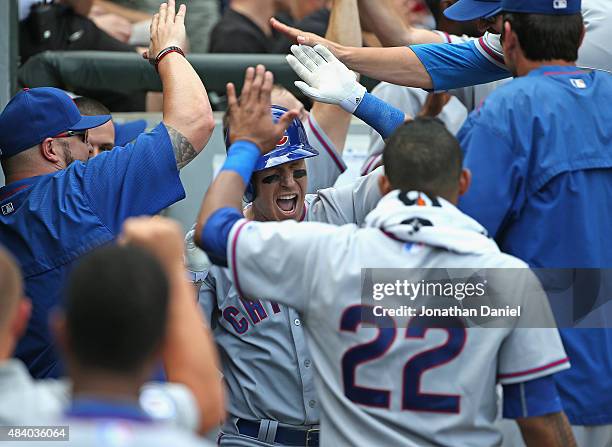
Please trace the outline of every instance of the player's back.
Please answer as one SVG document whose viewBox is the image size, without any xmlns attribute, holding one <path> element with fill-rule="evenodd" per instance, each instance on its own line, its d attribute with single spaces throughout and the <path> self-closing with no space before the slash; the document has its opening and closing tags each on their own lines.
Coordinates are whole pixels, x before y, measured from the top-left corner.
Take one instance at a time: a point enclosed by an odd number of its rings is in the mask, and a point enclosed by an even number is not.
<svg viewBox="0 0 612 447">
<path fill-rule="evenodd" d="M 503 269 L 526 269 L 522 261 L 499 252 L 495 244 L 476 231 L 478 224 L 454 210 L 451 214 L 457 228 L 441 225 L 438 235 L 426 220 L 410 221 L 410 225 L 387 225 L 397 231 L 385 232 L 378 228 L 357 229 L 347 226 L 325 243 L 327 256 L 316 273 L 332 274 L 333 281 L 322 282 L 310 291 L 316 295 L 305 312 L 309 343 L 321 386 L 323 445 L 334 446 L 356 445 L 383 446 L 469 445 L 474 446 L 496 446 L 502 439 L 493 424 L 497 414 L 496 383 L 515 383 L 542 376 L 567 367 L 567 361 L 556 330 L 497 328 L 466 328 L 455 319 L 418 316 L 410 317 L 384 316 L 363 299 L 364 268 L 383 268 L 382 276 L 388 277 L 389 269 Z M 551 312 L 544 294 L 527 302 L 517 289 L 505 297 L 509 302 L 497 304 L 522 305 L 522 311 L 526 316 Z M 424 243 L 430 237 L 432 245 L 439 236 L 439 247 L 402 240 L 402 234 L 426 233 Z M 528 371 L 538 369 L 535 377 Z M 311 281 L 320 282 L 316 275 Z"/>
<path fill-rule="evenodd" d="M 494 242 L 486 236 L 482 226 L 442 199 L 431 200 L 421 193 L 393 191 L 385 196 L 366 219 L 365 228 L 347 225 L 341 227 L 311 222 L 264 223 L 243 221 L 235 226 L 230 235 L 229 262 L 237 288 L 242 296 L 264 296 L 297 307 L 306 326 L 321 399 L 321 446 L 399 446 L 456 445 L 495 446 L 501 439 L 493 424 L 497 412 L 496 383 L 518 383 L 548 375 L 569 366 L 556 329 L 513 329 L 517 327 L 555 327 L 545 294 L 524 293 L 527 287 L 534 287 L 533 276 L 522 261 L 501 253 Z M 381 269 L 372 273 L 371 278 L 388 277 L 393 268 L 408 272 L 455 268 L 473 271 L 488 268 L 523 273 L 522 282 L 513 281 L 497 300 L 496 308 L 521 305 L 521 315 L 503 328 L 467 329 L 453 317 L 444 319 L 413 317 L 380 316 L 374 313 L 371 298 L 361 292 L 369 277 L 362 270 Z M 540 316 L 541 326 L 531 326 L 524 321 L 535 315 Z"/>
<path fill-rule="evenodd" d="M 350 249 L 350 254 L 341 265 L 342 275 L 325 303 L 310 310 L 307 327 L 311 341 L 310 345 L 322 386 L 320 394 L 325 411 L 322 420 L 324 445 L 413 446 L 438 445 L 496 445 L 501 439 L 493 425 L 497 410 L 495 392 L 498 370 L 498 353 L 510 331 L 503 329 L 433 329 L 423 332 L 418 328 L 419 317 L 413 317 L 406 325 L 406 318 L 383 317 L 369 320 L 385 327 L 364 327 L 371 313 L 361 305 L 361 267 L 403 268 L 444 267 L 452 268 L 479 267 L 519 267 L 521 263 L 503 255 L 471 256 L 449 254 L 444 250 L 415 246 L 412 253 L 403 244 L 388 237 L 378 230 L 361 230 L 355 237 Z"/>
</svg>

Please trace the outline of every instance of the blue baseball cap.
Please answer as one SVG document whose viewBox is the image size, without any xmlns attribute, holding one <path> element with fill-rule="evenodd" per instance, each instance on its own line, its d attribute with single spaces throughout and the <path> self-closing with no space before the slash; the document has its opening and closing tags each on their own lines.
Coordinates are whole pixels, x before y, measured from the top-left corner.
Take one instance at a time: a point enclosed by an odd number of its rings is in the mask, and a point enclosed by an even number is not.
<svg viewBox="0 0 612 447">
<path fill-rule="evenodd" d="M 468 21 L 483 18 L 489 18 L 501 12 L 502 0 L 458 0 L 455 4 L 444 10 L 444 15 L 448 18 L 455 21 Z"/>
<path fill-rule="evenodd" d="M 524 13 L 550 15 L 569 15 L 579 13 L 581 12 L 581 0 L 501 0 L 501 8 L 503 12 Z"/>
<path fill-rule="evenodd" d="M 113 121 L 115 132 L 115 140 L 114 142 L 115 146 L 120 146 L 122 147 L 135 140 L 139 135 L 145 131 L 147 124 L 147 120 L 139 120 L 131 121 L 119 124 Z"/>
<path fill-rule="evenodd" d="M 89 116 L 82 116 L 71 98 L 62 90 L 50 87 L 24 89 L 15 95 L 7 105 L 0 115 L 0 158 L 7 158 L 17 154 L 42 142 L 47 138 L 56 136 L 68 131 L 82 131 L 102 125 L 111 119 L 111 115 Z"/>
</svg>

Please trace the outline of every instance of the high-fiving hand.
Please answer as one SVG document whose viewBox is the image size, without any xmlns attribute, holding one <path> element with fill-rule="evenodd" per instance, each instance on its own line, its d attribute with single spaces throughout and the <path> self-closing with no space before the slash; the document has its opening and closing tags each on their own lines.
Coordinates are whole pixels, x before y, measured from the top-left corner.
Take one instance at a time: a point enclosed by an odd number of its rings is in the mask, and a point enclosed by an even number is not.
<svg viewBox="0 0 612 447">
<path fill-rule="evenodd" d="M 276 124 L 273 120 L 271 112 L 271 95 L 274 79 L 272 73 L 266 70 L 263 65 L 258 65 L 256 69 L 249 67 L 246 71 L 244 84 L 239 101 L 236 95 L 236 90 L 233 83 L 227 84 L 228 112 L 230 133 L 229 138 L 231 143 L 240 140 L 248 140 L 257 145 L 263 154 L 276 148 L 276 144 L 281 138 L 293 119 L 297 118 L 300 113 L 296 110 L 292 110 L 285 113 Z"/>
<path fill-rule="evenodd" d="M 317 45 L 313 48 L 305 45 L 294 45 L 290 48 L 293 54 L 287 56 L 288 63 L 296 73 L 303 81 L 296 81 L 295 84 L 302 92 L 313 100 L 325 103 L 338 105 L 348 112 L 353 113 L 360 103 L 367 90 L 357 80 L 357 76 L 341 62 L 323 45 Z"/>
<path fill-rule="evenodd" d="M 187 48 L 187 39 L 185 25 L 186 6 L 181 4 L 177 13 L 176 11 L 175 0 L 168 0 L 168 3 L 163 3 L 160 5 L 159 12 L 153 16 L 150 27 L 150 44 L 148 49 L 143 55 L 144 58 L 154 60 L 161 51 L 171 46 L 176 46 L 184 50 Z"/>
</svg>

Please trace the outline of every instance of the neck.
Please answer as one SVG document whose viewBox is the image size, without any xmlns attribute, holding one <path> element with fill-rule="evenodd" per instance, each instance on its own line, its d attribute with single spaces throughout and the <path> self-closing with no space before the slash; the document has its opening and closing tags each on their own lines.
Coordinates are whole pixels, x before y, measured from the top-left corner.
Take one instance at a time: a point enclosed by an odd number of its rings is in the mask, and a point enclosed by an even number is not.
<svg viewBox="0 0 612 447">
<path fill-rule="evenodd" d="M 12 355 L 14 348 L 15 344 L 13 340 L 3 336 L 0 342 L 0 364 L 10 359 Z"/>
<path fill-rule="evenodd" d="M 27 168 L 17 171 L 13 171 L 5 172 L 6 177 L 5 181 L 6 185 L 18 181 L 33 177 L 54 173 L 62 169 L 54 165 L 47 165 L 44 167 L 31 168 Z"/>
<path fill-rule="evenodd" d="M 527 75 L 530 72 L 543 66 L 574 66 L 576 61 L 572 62 L 560 59 L 556 59 L 543 61 L 534 61 L 527 59 L 523 59 L 516 65 L 516 75 L 519 77 Z"/>
<path fill-rule="evenodd" d="M 258 210 L 252 203 L 251 206 L 250 206 L 244 210 L 244 214 L 247 219 L 250 220 L 262 222 L 270 221 L 272 220 L 268 218 L 260 212 Z"/>
<path fill-rule="evenodd" d="M 231 9 L 247 17 L 255 23 L 267 36 L 271 36 L 272 30 L 269 21 L 274 15 L 275 10 L 273 1 L 256 2 L 252 0 L 240 1 L 234 0 L 231 4 Z"/>
<path fill-rule="evenodd" d="M 141 387 L 144 382 L 140 374 L 126 375 L 99 371 L 83 370 L 76 373 L 71 373 L 71 377 L 73 385 L 73 393 L 75 397 L 84 396 L 92 396 L 104 399 L 117 400 L 133 400 L 137 402 Z"/>
</svg>

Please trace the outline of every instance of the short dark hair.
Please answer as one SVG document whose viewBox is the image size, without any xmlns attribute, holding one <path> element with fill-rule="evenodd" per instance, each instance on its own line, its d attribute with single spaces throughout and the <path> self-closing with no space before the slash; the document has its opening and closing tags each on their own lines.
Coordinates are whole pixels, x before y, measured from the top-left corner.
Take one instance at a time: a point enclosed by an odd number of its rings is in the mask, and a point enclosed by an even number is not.
<svg viewBox="0 0 612 447">
<path fill-rule="evenodd" d="M 551 15 L 516 13 L 505 13 L 503 18 L 504 22 L 509 21 L 514 32 L 516 33 L 525 57 L 530 60 L 541 61 L 560 59 L 566 61 L 573 62 L 578 59 L 578 52 L 584 27 L 581 13 L 569 15 Z"/>
<path fill-rule="evenodd" d="M 405 191 L 420 191 L 430 196 L 444 196 L 454 193 L 458 187 L 458 183 L 462 168 L 462 154 L 458 141 L 437 118 L 418 118 L 403 124 L 398 128 L 388 140 L 384 149 L 383 158 L 385 173 L 394 189 L 399 189 Z"/>
<path fill-rule="evenodd" d="M 165 333 L 168 312 L 169 288 L 167 277 L 160 264 L 151 254 L 137 247 L 109 245 L 95 250 L 82 258 L 69 276 L 65 303 L 65 312 L 71 352 L 78 364 L 83 367 L 119 373 L 135 373 L 140 371 L 151 356 L 160 346 Z"/>
<path fill-rule="evenodd" d="M 76 97 L 74 101 L 81 114 L 86 116 L 105 115 L 110 115 L 111 113 L 109 109 L 104 105 L 98 101 L 94 99 L 86 97 Z"/>
</svg>

